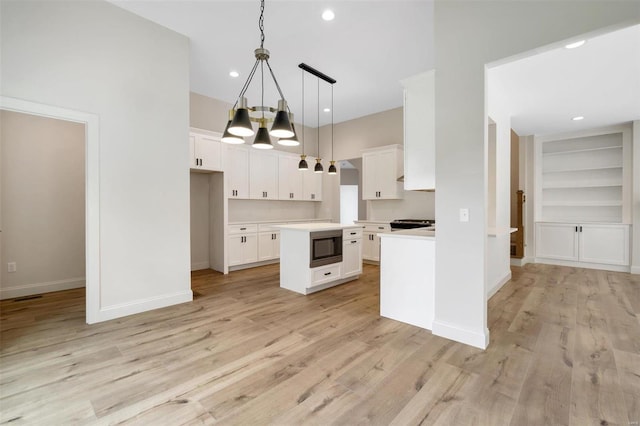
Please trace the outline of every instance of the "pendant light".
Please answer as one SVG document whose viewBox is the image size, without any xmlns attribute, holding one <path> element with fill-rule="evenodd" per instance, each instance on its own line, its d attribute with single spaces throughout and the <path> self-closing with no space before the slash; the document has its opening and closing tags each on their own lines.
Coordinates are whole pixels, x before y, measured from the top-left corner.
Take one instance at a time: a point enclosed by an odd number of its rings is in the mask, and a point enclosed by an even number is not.
<svg viewBox="0 0 640 426">
<path fill-rule="evenodd" d="M 228 130 L 232 122 L 235 113 L 233 109 L 229 111 L 229 120 L 225 129 L 222 136 L 221 141 L 230 144 L 244 144 L 245 140 L 241 137 L 231 134 Z"/>
<path fill-rule="evenodd" d="M 270 52 L 264 48 L 264 0 L 260 1 L 260 15 L 258 25 L 260 32 L 260 47 L 254 50 L 256 61 L 244 84 L 233 109 L 233 118 L 228 122 L 224 133 L 231 135 L 223 142 L 230 143 L 240 143 L 230 136 L 245 137 L 255 135 L 251 121 L 261 123 L 253 147 L 264 149 L 267 145 L 272 147 L 268 135 L 279 138 L 291 138 L 295 136 L 291 123 L 292 115 L 273 71 L 269 63 Z M 265 63 L 280 96 L 276 109 L 264 105 L 264 67 Z M 262 99 L 260 106 L 249 107 L 245 94 L 256 72 L 259 64 L 260 66 Z M 270 131 L 265 130 L 267 121 L 274 121 Z M 272 119 L 265 117 L 265 111 L 276 115 Z M 251 113 L 261 112 L 260 117 L 252 117 Z"/>
<path fill-rule="evenodd" d="M 320 80 L 318 78 L 317 83 L 317 154 L 316 163 L 314 169 L 314 173 L 323 173 L 323 167 L 321 163 L 320 152 L 320 124 L 319 120 L 320 114 L 319 115 L 320 110 L 319 91 L 320 84 Z"/>
<path fill-rule="evenodd" d="M 334 126 L 333 113 L 334 115 L 333 108 L 334 108 L 333 103 L 333 83 L 331 86 L 331 156 L 332 160 L 330 161 L 330 165 L 328 169 L 328 174 L 333 175 L 337 174 L 337 170 L 335 165 L 335 161 L 333 160 L 334 142 Z"/>
<path fill-rule="evenodd" d="M 291 127 L 293 131 L 294 135 L 292 137 L 286 138 L 281 138 L 277 141 L 279 145 L 288 146 L 296 146 L 300 145 L 299 139 L 297 135 L 297 133 L 293 122 L 291 119 Z"/>
<path fill-rule="evenodd" d="M 302 113 L 301 111 L 302 117 L 302 150 L 301 159 L 298 165 L 298 170 L 303 171 L 308 170 L 308 164 L 306 160 L 306 156 L 304 153 L 304 135 L 305 131 L 304 122 L 304 110 L 305 106 L 304 99 L 304 70 L 302 70 Z"/>
</svg>

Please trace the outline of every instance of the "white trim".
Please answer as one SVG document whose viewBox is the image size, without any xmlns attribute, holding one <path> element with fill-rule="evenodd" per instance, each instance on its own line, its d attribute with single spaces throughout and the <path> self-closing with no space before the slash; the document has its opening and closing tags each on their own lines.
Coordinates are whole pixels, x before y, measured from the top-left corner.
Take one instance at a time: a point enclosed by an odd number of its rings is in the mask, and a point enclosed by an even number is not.
<svg viewBox="0 0 640 426">
<path fill-rule="evenodd" d="M 512 273 L 513 272 L 509 271 L 493 286 L 493 288 L 489 290 L 487 296 L 487 300 L 489 299 L 501 289 L 512 277 Z"/>
<path fill-rule="evenodd" d="M 539 263 L 544 264 L 565 266 L 581 268 L 592 269 L 605 270 L 619 272 L 630 272 L 630 266 L 625 266 L 602 264 L 584 262 L 572 261 L 556 259 L 551 259 L 541 258 L 535 257 L 535 263 Z"/>
<path fill-rule="evenodd" d="M 455 325 L 446 323 L 446 322 L 435 320 L 433 322 L 432 334 L 482 349 L 484 349 L 488 346 L 490 334 L 487 328 L 484 333 L 479 333 L 475 331 L 461 328 Z"/>
<path fill-rule="evenodd" d="M 86 140 L 85 145 L 85 234 L 86 280 L 86 322 L 90 324 L 98 321 L 100 306 L 101 283 L 100 278 L 100 170 L 99 151 L 100 139 L 98 115 L 9 97 L 0 96 L 0 109 L 8 110 L 86 124 L 85 125 Z"/>
<path fill-rule="evenodd" d="M 188 291 L 175 293 L 153 297 L 106 307 L 102 308 L 97 315 L 96 322 L 105 321 L 126 316 L 183 303 L 190 302 L 193 300 L 193 292 L 189 289 Z"/>
<path fill-rule="evenodd" d="M 191 263 L 191 271 L 195 271 L 199 270 L 208 269 L 210 268 L 210 263 L 207 261 L 202 261 L 204 262 L 199 262 Z"/>
<path fill-rule="evenodd" d="M 633 274 L 640 274 L 640 266 L 632 266 L 630 269 L 630 273 Z"/>
<path fill-rule="evenodd" d="M 529 257 L 524 257 L 519 259 L 517 258 L 511 258 L 510 260 L 510 264 L 511 266 L 515 266 L 522 267 L 529 263 L 532 263 L 533 259 Z"/>
<path fill-rule="evenodd" d="M 69 279 L 23 285 L 12 287 L 8 287 L 0 289 L 0 300 L 11 299 L 19 297 L 64 290 L 79 288 L 85 287 L 85 277 L 69 278 Z"/>
</svg>

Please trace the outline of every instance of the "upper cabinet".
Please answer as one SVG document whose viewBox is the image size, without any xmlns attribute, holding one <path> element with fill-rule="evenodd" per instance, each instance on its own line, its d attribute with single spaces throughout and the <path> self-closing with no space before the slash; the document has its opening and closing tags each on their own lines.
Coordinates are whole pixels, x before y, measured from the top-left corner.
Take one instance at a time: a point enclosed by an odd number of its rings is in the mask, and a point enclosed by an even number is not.
<svg viewBox="0 0 640 426">
<path fill-rule="evenodd" d="M 303 200 L 310 201 L 322 201 L 322 177 L 324 173 L 314 173 L 312 169 L 304 171 L 299 171 L 300 174 L 302 174 L 303 184 Z"/>
<path fill-rule="evenodd" d="M 378 148 L 365 150 L 362 155 L 363 165 L 362 196 L 364 200 L 399 199 L 403 197 L 403 192 L 402 183 L 397 181 L 403 174 L 403 151 L 401 145 L 391 145 Z"/>
<path fill-rule="evenodd" d="M 222 144 L 220 141 L 221 136 L 219 133 L 196 129 L 192 129 L 189 134 L 190 154 L 190 169 L 200 171 L 222 171 Z"/>
<path fill-rule="evenodd" d="M 435 71 L 431 70 L 400 81 L 404 88 L 404 190 L 435 190 Z"/>
<path fill-rule="evenodd" d="M 278 152 L 274 151 L 263 151 L 252 149 L 250 152 L 249 166 L 250 164 L 249 177 L 250 198 L 255 199 L 274 200 L 278 199 L 278 175 L 279 173 Z"/>
<path fill-rule="evenodd" d="M 232 198 L 249 199 L 249 150 L 247 146 L 243 145 L 231 145 L 225 144 L 225 169 L 227 188 L 227 197 Z"/>
<path fill-rule="evenodd" d="M 303 195 L 303 171 L 299 171 L 298 168 L 299 156 L 285 153 L 280 153 L 278 161 L 278 194 L 280 200 L 303 200 Z"/>
</svg>

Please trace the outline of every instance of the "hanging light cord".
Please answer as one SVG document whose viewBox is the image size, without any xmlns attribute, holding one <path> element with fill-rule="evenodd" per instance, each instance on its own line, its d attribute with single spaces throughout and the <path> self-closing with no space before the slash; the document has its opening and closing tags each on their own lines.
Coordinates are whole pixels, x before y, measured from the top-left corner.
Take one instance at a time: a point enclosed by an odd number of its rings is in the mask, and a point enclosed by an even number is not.
<svg viewBox="0 0 640 426">
<path fill-rule="evenodd" d="M 304 121 L 305 123 L 304 114 L 305 110 L 304 95 L 304 75 L 305 71 L 303 69 L 301 73 L 302 79 L 301 77 L 302 85 L 302 153 L 304 156 L 304 144 L 305 135 Z"/>
<path fill-rule="evenodd" d="M 319 79 L 317 79 L 317 148 L 317 158 L 320 158 L 320 152 L 319 143 L 320 133 L 319 116 L 320 118 L 319 109 L 320 104 L 319 100 L 320 86 Z"/>
<path fill-rule="evenodd" d="M 331 159 L 333 162 L 334 158 L 334 108 L 333 99 L 334 101 L 333 94 L 333 84 L 331 84 Z"/>
<path fill-rule="evenodd" d="M 260 47 L 263 48 L 265 38 L 264 31 L 264 0 L 261 0 L 260 14 L 259 21 L 259 27 L 261 34 L 261 43 Z"/>
</svg>

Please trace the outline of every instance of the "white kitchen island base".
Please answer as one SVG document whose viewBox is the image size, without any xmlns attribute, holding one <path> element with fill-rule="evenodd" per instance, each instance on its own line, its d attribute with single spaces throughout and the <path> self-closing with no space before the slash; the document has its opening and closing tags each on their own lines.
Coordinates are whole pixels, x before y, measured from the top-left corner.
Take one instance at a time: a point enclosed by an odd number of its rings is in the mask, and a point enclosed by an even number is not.
<svg viewBox="0 0 640 426">
<path fill-rule="evenodd" d="M 280 287 L 289 290 L 306 295 L 357 279 L 362 271 L 362 249 L 361 245 L 362 231 L 362 226 L 327 223 L 309 223 L 307 224 L 299 224 L 281 225 L 277 227 L 280 231 Z M 312 232 L 340 230 L 342 237 L 343 251 L 343 261 L 315 267 L 310 266 L 311 251 L 310 246 L 310 240 Z"/>
<path fill-rule="evenodd" d="M 380 284 L 380 312 L 381 316 L 393 319 L 423 328 L 431 330 L 434 318 L 435 260 L 435 240 L 434 231 L 407 230 L 390 233 L 379 234 L 381 241 Z"/>
</svg>

